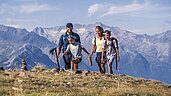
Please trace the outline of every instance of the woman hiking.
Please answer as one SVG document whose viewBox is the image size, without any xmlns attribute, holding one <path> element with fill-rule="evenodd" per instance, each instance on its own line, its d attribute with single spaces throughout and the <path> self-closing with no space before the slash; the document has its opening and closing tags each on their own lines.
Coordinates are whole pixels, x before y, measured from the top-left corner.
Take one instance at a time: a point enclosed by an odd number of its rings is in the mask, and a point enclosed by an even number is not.
<svg viewBox="0 0 171 96">
<path fill-rule="evenodd" d="M 95 28 L 96 34 L 96 38 L 95 36 L 92 40 L 92 46 L 91 51 L 89 55 L 89 59 L 90 59 L 95 51 L 96 51 L 96 61 L 98 65 L 100 73 L 103 73 L 104 75 L 105 71 L 106 58 L 105 54 L 106 55 L 105 53 L 102 57 L 102 45 L 105 39 L 103 35 L 104 32 L 102 27 L 98 26 L 96 26 Z M 103 61 L 101 61 L 101 59 L 103 56 Z"/>
</svg>

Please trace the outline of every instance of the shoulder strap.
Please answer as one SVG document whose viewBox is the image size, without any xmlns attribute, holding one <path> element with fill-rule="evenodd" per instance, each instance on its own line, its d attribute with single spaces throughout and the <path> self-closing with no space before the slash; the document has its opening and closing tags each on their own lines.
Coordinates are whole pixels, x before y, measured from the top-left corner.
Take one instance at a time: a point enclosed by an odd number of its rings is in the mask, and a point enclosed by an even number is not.
<svg viewBox="0 0 171 96">
<path fill-rule="evenodd" d="M 66 34 L 67 33 L 63 34 L 62 35 L 63 43 L 65 38 L 66 38 Z"/>
<path fill-rule="evenodd" d="M 73 32 L 72 35 L 74 38 L 75 39 L 77 39 L 77 34 Z"/>
<path fill-rule="evenodd" d="M 92 37 L 94 38 L 94 43 L 96 47 L 96 45 L 96 37 Z M 95 49 L 93 53 L 97 52 L 96 51 L 96 48 Z"/>
<path fill-rule="evenodd" d="M 118 48 L 118 40 L 117 39 L 113 37 L 113 41 L 114 39 Z"/>
<path fill-rule="evenodd" d="M 118 62 L 117 57 L 118 59 L 117 55 L 118 57 L 117 53 L 115 57 L 116 61 L 115 59 L 116 65 L 116 70 L 118 70 Z M 114 39 L 115 40 L 117 48 L 118 48 L 118 40 L 116 38 L 112 37 L 113 38 L 112 43 Z M 116 47 L 114 46 L 115 51 L 116 51 Z M 119 54 L 119 53 L 118 52 L 118 54 Z"/>
<path fill-rule="evenodd" d="M 107 40 L 105 38 L 104 42 L 106 48 L 107 45 Z"/>
<path fill-rule="evenodd" d="M 112 37 L 111 36 L 110 42 L 111 40 L 111 47 L 112 45 L 115 49 L 116 47 L 115 48 L 114 44 L 113 40 L 115 40 L 117 47 L 118 45 L 118 40 L 116 38 Z"/>
<path fill-rule="evenodd" d="M 96 37 L 94 37 L 94 43 L 96 46 Z"/>
<path fill-rule="evenodd" d="M 61 35 L 65 36 L 64 37 L 68 34 L 65 33 Z"/>
</svg>

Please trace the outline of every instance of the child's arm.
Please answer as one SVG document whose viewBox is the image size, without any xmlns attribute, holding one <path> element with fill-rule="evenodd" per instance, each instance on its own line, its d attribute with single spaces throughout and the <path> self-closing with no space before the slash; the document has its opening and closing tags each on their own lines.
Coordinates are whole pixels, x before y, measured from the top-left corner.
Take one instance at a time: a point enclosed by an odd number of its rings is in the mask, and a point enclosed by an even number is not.
<svg viewBox="0 0 171 96">
<path fill-rule="evenodd" d="M 63 55 L 62 53 L 63 56 L 68 53 L 68 50 L 66 50 L 67 51 L 64 51 Z"/>
<path fill-rule="evenodd" d="M 89 53 L 85 48 L 81 46 L 82 50 L 88 54 L 88 57 L 89 65 L 92 66 L 92 60 Z"/>
<path fill-rule="evenodd" d="M 64 56 L 66 54 L 70 51 L 70 45 L 68 45 L 67 48 L 62 55 Z"/>
</svg>

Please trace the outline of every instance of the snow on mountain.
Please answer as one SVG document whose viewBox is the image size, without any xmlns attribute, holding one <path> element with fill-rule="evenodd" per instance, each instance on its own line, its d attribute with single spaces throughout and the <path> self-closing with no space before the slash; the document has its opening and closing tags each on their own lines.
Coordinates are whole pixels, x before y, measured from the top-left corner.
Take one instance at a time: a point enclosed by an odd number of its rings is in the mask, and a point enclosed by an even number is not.
<svg viewBox="0 0 171 96">
<path fill-rule="evenodd" d="M 21 40 L 20 39 L 24 37 L 24 36 L 28 34 L 28 31 L 25 29 L 17 29 L 13 27 L 3 26 L 5 25 L 0 25 L 0 38 L 1 36 L 0 41 L 4 41 L 5 43 L 5 41 L 13 43 L 11 42 L 20 42 Z"/>
<path fill-rule="evenodd" d="M 29 32 L 25 29 L 19 29 L 12 27 L 1 25 L 0 26 L 0 58 L 1 56 L 0 62 L 0 66 L 3 66 L 8 69 L 11 68 L 20 68 L 21 66 L 21 59 L 25 59 L 29 66 L 29 69 L 33 67 L 38 64 L 44 65 L 47 68 L 51 68 L 55 66 L 55 63 L 51 61 L 47 55 L 48 55 L 50 49 L 56 46 L 57 45 L 53 43 L 48 40 L 47 38 L 39 36 L 39 35 L 33 32 Z"/>
<path fill-rule="evenodd" d="M 26 60 L 28 65 L 28 69 L 30 69 L 37 65 L 42 65 L 46 68 L 51 68 L 55 67 L 55 63 L 51 61 L 47 55 L 42 52 L 40 48 L 37 47 L 32 45 L 27 45 L 27 44 L 25 45 L 15 52 L 9 56 L 10 59 L 4 63 L 8 64 L 7 65 L 6 68 L 10 69 L 9 68 L 15 69 L 13 68 L 21 68 L 21 63 L 22 59 L 25 59 Z"/>
<path fill-rule="evenodd" d="M 132 76 L 148 78 L 149 79 L 155 79 L 160 80 L 167 83 L 171 83 L 170 78 L 171 80 L 171 62 L 170 57 L 171 59 L 171 30 L 163 33 L 154 35 L 147 35 L 145 34 L 141 35 L 130 32 L 126 30 L 123 30 L 117 27 L 113 27 L 105 25 L 99 22 L 93 24 L 84 25 L 78 24 L 74 24 L 74 32 L 80 34 L 82 45 L 90 52 L 92 39 L 95 35 L 95 26 L 98 25 L 102 26 L 105 30 L 107 29 L 112 31 L 112 35 L 118 39 L 119 43 L 119 48 L 121 59 L 119 63 L 119 68 L 118 72 L 121 74 L 127 74 Z M 48 68 L 51 68 L 56 66 L 54 62 L 50 59 L 48 55 L 51 48 L 55 47 L 58 42 L 61 35 L 66 32 L 65 26 L 59 26 L 48 28 L 37 27 L 31 32 L 29 32 L 25 29 L 20 29 L 8 26 L 0 25 L 0 66 L 4 66 L 6 68 L 21 68 L 21 58 L 26 59 L 26 61 L 29 65 L 29 69 L 35 66 L 40 64 Z M 87 69 L 93 71 L 97 71 L 97 65 L 94 59 L 96 54 L 93 55 L 93 65 L 94 66 L 90 67 L 87 62 L 87 55 L 84 53 L 83 59 L 79 66 L 80 69 Z M 63 60 L 61 59 L 59 64 L 63 64 Z M 113 67 L 115 69 L 115 63 Z"/>
</svg>

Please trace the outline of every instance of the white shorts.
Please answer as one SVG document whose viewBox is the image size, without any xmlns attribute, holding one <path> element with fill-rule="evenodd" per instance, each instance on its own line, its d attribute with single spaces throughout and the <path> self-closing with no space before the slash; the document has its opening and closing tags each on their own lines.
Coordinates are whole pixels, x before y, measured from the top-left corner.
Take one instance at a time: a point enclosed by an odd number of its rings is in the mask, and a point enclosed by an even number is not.
<svg viewBox="0 0 171 96">
<path fill-rule="evenodd" d="M 112 63 L 113 61 L 116 57 L 115 56 L 117 55 L 107 55 L 107 61 Z"/>
</svg>

